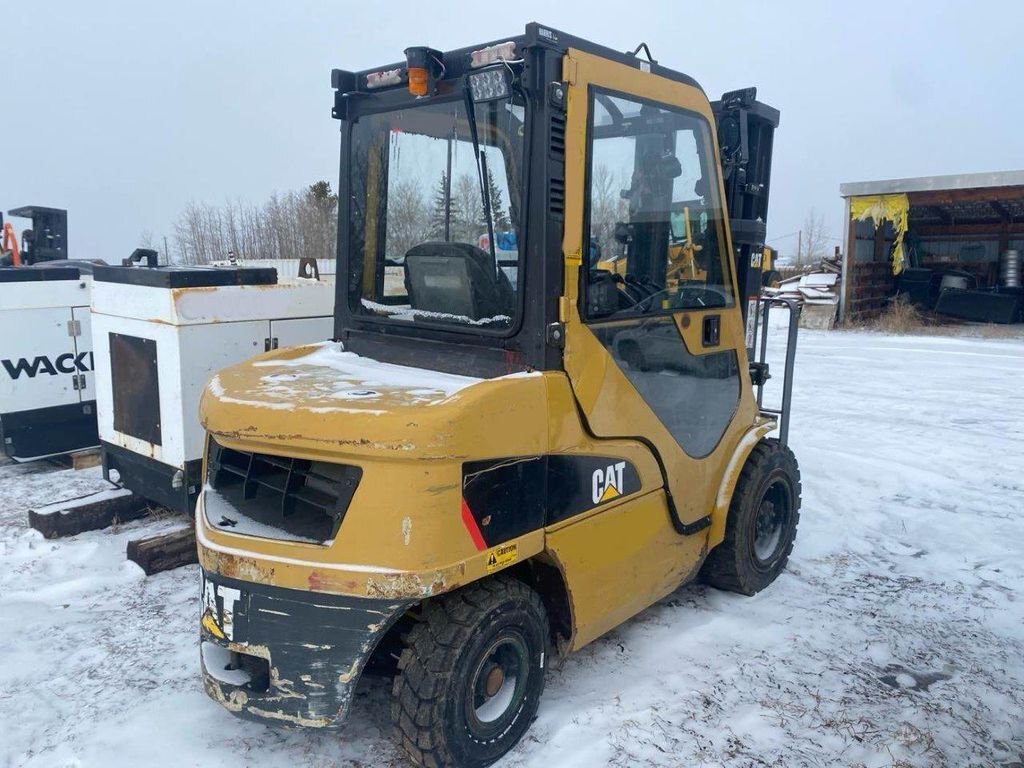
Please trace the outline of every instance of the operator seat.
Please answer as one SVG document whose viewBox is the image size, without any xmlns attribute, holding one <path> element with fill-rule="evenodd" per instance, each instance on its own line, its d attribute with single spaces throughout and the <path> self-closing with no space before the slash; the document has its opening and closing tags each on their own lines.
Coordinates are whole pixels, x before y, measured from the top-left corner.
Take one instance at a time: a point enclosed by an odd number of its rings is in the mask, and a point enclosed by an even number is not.
<svg viewBox="0 0 1024 768">
<path fill-rule="evenodd" d="M 461 315 L 477 321 L 500 316 L 512 317 L 513 312 L 514 292 L 507 276 L 500 268 L 496 269 L 490 255 L 472 244 L 444 241 L 423 243 L 415 246 L 408 251 L 404 260 L 405 282 L 411 308 L 415 310 L 451 315 L 453 320 Z"/>
</svg>

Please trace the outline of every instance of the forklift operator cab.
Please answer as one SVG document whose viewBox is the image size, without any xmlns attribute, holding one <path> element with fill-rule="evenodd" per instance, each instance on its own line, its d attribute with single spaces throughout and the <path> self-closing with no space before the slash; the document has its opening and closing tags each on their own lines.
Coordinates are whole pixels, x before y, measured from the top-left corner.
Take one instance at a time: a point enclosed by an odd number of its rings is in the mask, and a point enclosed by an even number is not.
<svg viewBox="0 0 1024 768">
<path fill-rule="evenodd" d="M 454 51 L 408 48 L 404 62 L 368 71 L 331 73 L 342 136 L 335 341 L 268 353 L 220 372 L 204 392 L 200 414 L 209 438 L 195 526 L 203 577 L 202 670 L 207 693 L 239 716 L 274 724 L 334 728 L 345 718 L 363 669 L 392 675 L 394 732 L 410 758 L 424 766 L 486 766 L 519 741 L 536 713 L 550 655 L 577 650 L 697 576 L 721 588 L 752 594 L 769 585 L 786 566 L 799 518 L 800 474 L 785 441 L 767 437 L 781 422 L 755 398 L 743 315 L 749 296 L 738 292 L 736 254 L 758 243 L 732 241 L 712 106 L 693 79 L 655 64 L 532 23 L 520 37 Z M 731 147 L 731 172 L 766 210 L 767 177 L 754 184 L 743 168 L 768 168 L 765 157 Z"/>
</svg>

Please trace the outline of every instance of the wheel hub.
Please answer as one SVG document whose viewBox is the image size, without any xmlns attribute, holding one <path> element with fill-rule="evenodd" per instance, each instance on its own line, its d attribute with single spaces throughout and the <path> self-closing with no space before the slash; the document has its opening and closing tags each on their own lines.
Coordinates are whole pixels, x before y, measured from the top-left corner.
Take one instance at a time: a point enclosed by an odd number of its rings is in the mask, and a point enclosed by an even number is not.
<svg viewBox="0 0 1024 768">
<path fill-rule="evenodd" d="M 525 692 L 525 684 L 528 678 L 528 653 L 524 642 L 518 634 L 514 633 L 496 639 L 481 657 L 472 676 L 467 696 L 467 713 L 474 730 L 484 737 L 493 730 L 500 730 L 502 724 L 513 716 Z"/>
<path fill-rule="evenodd" d="M 488 698 L 494 697 L 500 690 L 505 679 L 505 674 L 500 666 L 495 665 L 486 676 L 485 691 Z"/>
<path fill-rule="evenodd" d="M 765 564 L 769 563 L 778 555 L 788 517 L 788 506 L 786 502 L 785 489 L 778 483 L 774 483 L 767 489 L 758 509 L 754 524 L 754 532 L 753 548 L 756 559 L 760 562 Z"/>
</svg>

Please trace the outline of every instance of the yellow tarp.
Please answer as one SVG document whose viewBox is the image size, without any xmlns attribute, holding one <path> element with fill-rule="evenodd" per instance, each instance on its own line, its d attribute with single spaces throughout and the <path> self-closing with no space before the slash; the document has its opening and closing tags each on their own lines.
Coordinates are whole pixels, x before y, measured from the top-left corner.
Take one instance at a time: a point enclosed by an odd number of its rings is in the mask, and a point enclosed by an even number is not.
<svg viewBox="0 0 1024 768">
<path fill-rule="evenodd" d="M 855 197 L 851 198 L 851 218 L 856 221 L 865 221 L 872 218 L 877 229 L 886 219 L 892 223 L 895 231 L 895 239 L 893 253 L 893 275 L 900 274 L 904 268 L 904 250 L 903 243 L 908 224 L 909 202 L 907 194 L 893 194 Z"/>
</svg>

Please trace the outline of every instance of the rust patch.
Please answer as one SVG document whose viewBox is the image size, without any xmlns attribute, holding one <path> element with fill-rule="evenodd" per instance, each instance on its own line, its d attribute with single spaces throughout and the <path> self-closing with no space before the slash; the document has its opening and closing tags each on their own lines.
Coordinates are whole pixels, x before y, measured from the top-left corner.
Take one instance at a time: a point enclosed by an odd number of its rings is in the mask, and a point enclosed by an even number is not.
<svg viewBox="0 0 1024 768">
<path fill-rule="evenodd" d="M 222 553 L 209 549 L 203 551 L 210 560 L 209 570 L 221 575 L 239 580 L 265 584 L 274 584 L 275 568 L 262 566 L 254 558 L 236 556 Z"/>
<path fill-rule="evenodd" d="M 365 438 L 351 439 L 342 439 L 315 437 L 305 433 L 297 433 L 271 434 L 260 432 L 258 427 L 254 426 L 241 427 L 229 430 L 225 429 L 209 430 L 207 424 L 207 429 L 212 433 L 229 439 L 242 440 L 249 438 L 255 438 L 275 442 L 287 442 L 300 441 L 310 443 L 318 443 L 349 448 L 357 448 L 381 451 L 400 452 L 407 452 L 416 450 L 416 446 L 410 443 L 398 441 L 390 442 L 376 442 Z"/>
<path fill-rule="evenodd" d="M 230 697 L 225 695 L 219 683 L 214 679 L 208 675 L 204 675 L 204 686 L 209 696 L 215 700 L 231 712 L 240 712 L 245 706 L 248 700 L 248 697 L 245 691 L 236 689 L 231 692 Z"/>
<path fill-rule="evenodd" d="M 465 570 L 465 564 L 461 563 L 454 567 L 420 573 L 405 573 L 370 576 L 366 583 L 366 594 L 370 597 L 386 599 L 421 599 L 453 590 L 460 586 Z"/>
<path fill-rule="evenodd" d="M 313 718 L 306 718 L 299 715 L 293 715 L 285 713 L 279 710 L 273 711 L 260 708 L 254 706 L 245 707 L 250 712 L 261 717 L 280 721 L 286 723 L 303 727 L 316 728 L 323 728 L 331 726 L 334 719 L 329 717 Z"/>
</svg>

